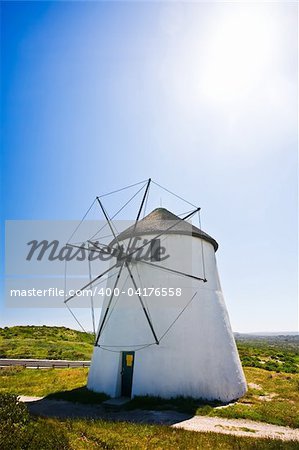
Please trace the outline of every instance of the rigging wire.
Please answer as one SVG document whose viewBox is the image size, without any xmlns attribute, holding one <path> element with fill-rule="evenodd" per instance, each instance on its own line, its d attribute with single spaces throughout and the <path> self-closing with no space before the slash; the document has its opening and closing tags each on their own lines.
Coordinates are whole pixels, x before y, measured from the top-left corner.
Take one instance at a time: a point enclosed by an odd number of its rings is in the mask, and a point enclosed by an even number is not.
<svg viewBox="0 0 299 450">
<path fill-rule="evenodd" d="M 106 210 L 105 211 L 109 220 L 107 220 L 107 223 L 114 227 L 118 234 L 118 231 L 112 221 L 138 194 L 144 187 L 147 180 L 145 180 L 125 187 L 99 196 L 101 198 L 124 190 L 141 184 L 144 184 L 114 215 L 110 218 Z M 201 230 L 201 222 L 199 210 L 195 205 L 152 180 L 153 183 L 172 195 L 194 207 L 197 208 L 199 221 L 199 227 Z M 186 309 L 197 294 L 197 291 L 177 317 L 164 333 L 158 342 L 159 343 L 167 334 Z M 68 243 L 72 238 L 93 206 L 97 199 L 97 197 L 92 203 L 80 222 L 70 237 Z M 83 331 L 86 332 L 84 328 L 67 303 L 65 302 L 66 305 L 71 314 Z M 92 306 L 93 328 L 95 334 L 94 306 L 93 303 L 93 296 L 91 298 Z M 202 254 L 204 277 L 205 279 L 205 264 L 204 259 L 203 244 L 201 239 L 202 249 Z M 116 302 L 115 302 L 104 327 L 105 328 L 110 317 L 120 297 L 119 295 Z M 145 198 L 145 206 L 143 216 L 145 216 L 149 193 L 148 191 Z M 136 350 L 137 351 L 155 344 L 156 346 L 157 342 L 153 343 L 147 344 Z M 107 224 L 106 224 L 92 236 L 90 240 L 100 233 L 100 232 Z M 66 295 L 66 277 L 67 269 L 65 260 L 65 297 Z M 114 273 L 105 279 L 100 281 L 96 285 L 108 280 L 108 279 L 116 274 Z M 91 274 L 90 259 L 89 262 L 89 275 L 90 283 L 92 286 L 91 279 Z M 142 286 L 141 278 L 137 267 L 137 273 L 141 286 Z M 113 352 L 104 346 L 97 345 L 104 350 L 111 351 Z M 140 347 L 141 344 L 136 344 L 135 347 Z M 129 273 L 124 283 L 126 283 L 129 276 Z M 148 305 L 146 304 L 147 311 L 149 315 Z M 165 233 L 162 233 L 155 238 L 161 236 Z M 113 351 L 118 353 L 120 351 Z M 150 240 L 147 244 L 151 242 Z"/>
<path fill-rule="evenodd" d="M 126 345 L 123 346 L 119 345 L 104 345 L 106 346 L 99 345 L 97 346 L 103 349 L 111 352 L 118 353 L 122 352 L 124 348 L 140 347 L 134 351 L 138 351 L 153 345 L 156 345 L 156 341 L 155 343 L 144 344 Z M 197 294 L 197 290 L 179 314 L 171 324 L 160 338 L 158 342 L 160 343 L 168 333 L 181 316 L 191 303 Z M 121 348 L 121 350 L 110 350 L 108 349 L 113 348 L 116 347 Z M 144 345 L 141 347 L 139 346 Z"/>
<path fill-rule="evenodd" d="M 126 260 L 125 264 L 127 268 L 130 275 L 130 277 L 132 281 L 137 295 L 148 323 L 155 340 L 155 341 L 158 346 L 159 342 L 157 336 L 150 318 L 144 304 L 142 297 L 138 292 L 138 287 L 136 283 L 135 279 L 129 266 L 129 264 Z"/>
<path fill-rule="evenodd" d="M 80 222 L 75 229 L 68 240 L 67 243 L 69 243 L 69 242 L 72 238 L 84 220 L 92 208 L 95 202 L 96 202 L 96 197 L 84 215 Z"/>
<path fill-rule="evenodd" d="M 93 293 L 91 289 L 91 298 L 90 296 L 91 302 L 91 314 L 92 320 L 93 332 L 94 336 L 96 335 L 95 328 L 95 321 L 94 308 Z M 93 280 L 92 279 L 91 268 L 91 262 L 89 256 L 88 258 L 89 276 L 89 281 Z M 88 243 L 88 249 L 89 247 L 90 243 L 89 245 Z M 93 287 L 92 284 L 91 287 Z"/>
<path fill-rule="evenodd" d="M 136 249 L 132 252 L 126 255 L 130 257 L 131 256 L 161 236 L 165 235 L 170 230 L 176 226 L 182 220 L 184 220 L 192 217 L 200 208 L 196 208 L 193 212 L 186 216 L 182 219 L 179 218 L 179 219 L 175 221 L 173 219 L 174 224 L 173 224 L 165 230 L 161 232 L 153 238 L 148 241 Z"/>
<path fill-rule="evenodd" d="M 65 303 L 66 306 L 73 317 L 83 331 L 83 332 L 87 333 L 87 332 L 84 328 L 83 326 L 77 318 L 67 303 Z"/>
<path fill-rule="evenodd" d="M 97 344 L 100 338 L 103 328 L 105 324 L 108 313 L 114 297 L 115 297 L 115 291 L 121 275 L 124 264 L 124 262 L 123 262 L 120 267 L 118 274 L 110 294 L 109 296 L 109 300 L 106 306 L 104 315 L 103 316 L 102 320 L 99 321 L 102 323 L 100 323 L 98 332 L 96 338 L 95 344 Z"/>
<path fill-rule="evenodd" d="M 109 227 L 114 237 L 117 241 L 118 245 L 118 247 L 120 247 L 116 232 L 117 233 L 119 234 L 119 233 L 112 221 L 107 211 L 99 197 L 97 197 L 97 200 L 103 213 L 105 217 Z"/>
<path fill-rule="evenodd" d="M 204 255 L 203 240 L 204 239 L 201 239 L 201 248 L 202 258 L 203 272 L 203 276 L 205 280 L 206 278 L 205 261 Z M 199 228 L 201 232 L 202 230 L 201 218 L 200 211 L 198 211 L 198 212 L 198 216 Z"/>
<path fill-rule="evenodd" d="M 147 261 L 140 259 L 140 263 L 143 264 L 145 264 L 153 267 L 159 269 L 181 276 L 192 278 L 198 281 L 202 281 L 205 282 L 208 280 L 198 277 L 197 277 L 194 275 L 182 272 L 179 271 L 165 266 L 166 267 L 157 264 L 151 263 L 148 261 Z"/>
<path fill-rule="evenodd" d="M 149 189 L 146 196 L 144 211 L 143 216 L 144 219 L 146 212 L 147 206 L 149 195 Z"/>
<path fill-rule="evenodd" d="M 177 317 L 168 328 L 165 332 L 160 338 L 159 343 L 164 338 L 173 326 L 184 312 L 191 303 L 196 295 L 197 295 L 197 290 L 193 295 L 189 302 L 188 302 L 180 313 Z"/>
<path fill-rule="evenodd" d="M 113 273 L 105 278 L 104 278 L 97 282 L 94 283 L 96 284 L 92 284 L 92 287 L 95 287 L 101 284 L 102 283 L 106 282 L 109 279 L 115 276 L 116 274 L 117 276 L 118 271 L 117 269 L 117 271 Z"/>
<path fill-rule="evenodd" d="M 141 286 L 142 292 L 144 288 L 142 282 L 140 274 L 138 268 L 138 264 L 137 264 L 133 267 L 136 267 L 137 275 Z M 148 313 L 149 317 L 152 323 L 152 318 L 150 312 L 148 304 L 145 297 L 143 297 L 143 300 Z"/>
<path fill-rule="evenodd" d="M 173 224 L 165 230 L 157 235 L 153 238 L 142 245 L 130 253 L 125 256 L 130 256 L 137 252 L 143 248 L 147 246 L 153 241 L 159 237 L 159 238 L 164 235 L 164 236 L 162 239 L 163 242 L 167 237 L 167 234 L 165 237 L 165 235 L 167 232 L 168 231 L 177 225 L 180 221 L 185 219 L 195 214 L 201 208 L 197 208 L 196 210 L 191 212 L 183 219 L 179 219 L 176 221 L 174 221 L 174 224 Z"/>
<path fill-rule="evenodd" d="M 142 199 L 138 212 L 137 217 L 134 224 L 132 234 L 131 234 L 127 248 L 127 253 L 130 249 L 130 247 L 138 222 L 143 209 L 146 198 L 149 191 L 150 190 L 151 178 L 149 178 L 147 183 L 145 191 L 143 195 Z"/>
<path fill-rule="evenodd" d="M 84 244 L 88 242 L 88 240 L 84 241 L 76 242 L 71 242 L 73 243 L 68 242 L 68 245 L 79 245 L 83 246 Z M 108 238 L 112 238 L 113 236 L 114 235 L 111 234 L 107 235 L 101 236 L 101 240 L 104 239 Z M 96 235 L 98 233 L 97 231 Z"/>
<path fill-rule="evenodd" d="M 116 300 L 110 311 L 110 312 L 102 329 L 102 334 L 104 330 L 105 329 L 112 314 L 114 309 L 115 309 L 116 305 L 118 302 L 121 295 L 117 295 L 119 296 L 116 296 Z M 120 290 L 121 293 L 127 281 L 129 276 L 129 274 L 128 274 L 123 284 L 121 289 Z"/>
<path fill-rule="evenodd" d="M 79 325 L 82 330 L 85 331 L 82 325 L 78 319 L 77 318 L 75 314 L 71 309 L 71 306 L 70 308 L 66 302 L 65 304 L 68 308 L 71 314 L 75 320 Z M 95 287 L 111 278 L 117 274 L 119 272 L 117 271 L 112 274 L 104 279 L 101 280 L 94 284 L 94 286 L 92 283 L 92 287 Z M 65 299 L 66 297 L 66 287 L 65 288 Z M 95 325 L 94 327 L 94 333 L 95 331 Z M 65 281 L 65 286 L 66 286 L 66 282 Z"/>
<path fill-rule="evenodd" d="M 70 313 L 73 317 L 74 319 L 83 331 L 86 332 L 86 331 L 83 326 L 77 318 L 67 303 L 64 302 L 64 303 L 68 309 Z M 65 259 L 65 270 L 64 287 L 64 297 L 66 301 L 67 293 L 67 273 L 67 262 Z"/>
<path fill-rule="evenodd" d="M 107 347 L 101 346 L 97 346 L 103 350 L 114 353 L 122 353 L 124 351 L 123 349 L 119 350 L 111 350 Z M 149 343 L 151 344 L 147 344 L 140 348 L 138 348 L 134 350 L 136 352 L 151 346 L 156 345 L 156 343 Z M 129 348 L 129 346 L 125 346 L 125 348 Z"/>
<path fill-rule="evenodd" d="M 67 261 L 65 258 L 64 269 L 64 300 L 66 300 L 67 296 Z"/>
<path fill-rule="evenodd" d="M 117 264 L 114 264 L 114 265 L 110 267 L 92 280 L 93 281 L 89 282 L 79 289 L 71 296 L 64 301 L 64 303 L 66 303 L 75 297 L 79 296 L 78 292 L 81 292 L 91 285 L 93 285 L 94 282 L 101 278 L 117 266 Z"/>
<path fill-rule="evenodd" d="M 64 303 L 75 320 L 80 327 L 84 332 L 86 332 L 84 328 L 73 312 L 69 306 L 66 302 L 67 296 L 67 261 L 65 258 L 64 273 L 64 299 L 65 299 Z"/>
<path fill-rule="evenodd" d="M 146 182 L 149 180 L 144 180 L 142 181 L 141 181 L 137 183 L 130 185 L 126 186 L 123 188 L 117 189 L 119 190 L 112 191 L 108 193 L 102 194 L 104 195 L 99 195 L 99 197 L 103 197 L 108 196 L 113 194 L 130 188 L 141 184 Z"/>
<path fill-rule="evenodd" d="M 128 345 L 127 344 L 121 345 L 103 345 L 103 347 L 116 348 L 121 348 L 125 347 L 127 348 L 138 347 L 142 347 L 150 345 L 156 345 L 156 343 L 142 343 L 144 344 L 140 344 Z"/>
<path fill-rule="evenodd" d="M 180 196 L 171 191 L 154 181 L 152 181 L 154 184 L 158 186 L 162 189 L 173 195 L 181 200 L 194 207 L 197 208 L 197 206 L 188 201 Z"/>
<path fill-rule="evenodd" d="M 145 184 L 127 201 L 112 217 L 113 220 L 129 203 L 142 191 L 145 186 Z M 104 223 L 106 224 L 102 226 L 89 240 L 91 240 L 107 226 L 107 223 Z"/>
<path fill-rule="evenodd" d="M 177 214 L 178 217 L 186 215 L 192 212 L 193 210 L 194 209 L 187 211 L 183 213 Z"/>
</svg>

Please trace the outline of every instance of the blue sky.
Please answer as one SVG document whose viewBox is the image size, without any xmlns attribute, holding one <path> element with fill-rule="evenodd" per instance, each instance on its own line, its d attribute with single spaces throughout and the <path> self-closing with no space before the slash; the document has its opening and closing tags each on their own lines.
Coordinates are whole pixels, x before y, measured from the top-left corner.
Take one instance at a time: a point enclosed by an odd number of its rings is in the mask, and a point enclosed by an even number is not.
<svg viewBox="0 0 299 450">
<path fill-rule="evenodd" d="M 1 58 L 2 84 L 2 219 L 27 220 L 80 219 L 94 197 L 101 193 L 151 177 L 201 207 L 203 228 L 220 242 L 217 257 L 222 285 L 234 331 L 282 331 L 298 329 L 297 275 L 297 5 L 293 3 L 259 3 L 79 2 L 23 2 L 1 2 L 2 40 Z M 25 323 L 75 325 L 66 310 L 21 310 L 5 308 L 2 298 L 0 326 Z"/>
</svg>

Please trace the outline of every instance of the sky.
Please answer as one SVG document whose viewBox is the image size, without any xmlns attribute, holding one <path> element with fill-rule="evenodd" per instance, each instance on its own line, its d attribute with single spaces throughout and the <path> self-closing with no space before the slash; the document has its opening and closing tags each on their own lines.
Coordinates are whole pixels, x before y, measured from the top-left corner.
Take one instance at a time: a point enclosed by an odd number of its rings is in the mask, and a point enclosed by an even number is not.
<svg viewBox="0 0 299 450">
<path fill-rule="evenodd" d="M 2 251 L 5 243 L 4 220 L 79 220 L 95 196 L 151 177 L 158 182 L 202 208 L 202 227 L 220 243 L 217 258 L 222 287 L 234 332 L 298 331 L 297 261 L 298 257 L 297 236 L 298 125 L 297 112 L 298 91 L 297 6 L 295 2 L 256 3 L 234 2 L 227 3 L 175 2 L 2 2 L 1 7 L 1 181 Z M 66 309 L 19 309 L 6 307 L 3 288 L 0 310 L 0 326 L 23 324 L 63 325 L 76 328 L 76 324 Z M 87 312 L 82 311 L 82 319 L 88 328 Z"/>
</svg>

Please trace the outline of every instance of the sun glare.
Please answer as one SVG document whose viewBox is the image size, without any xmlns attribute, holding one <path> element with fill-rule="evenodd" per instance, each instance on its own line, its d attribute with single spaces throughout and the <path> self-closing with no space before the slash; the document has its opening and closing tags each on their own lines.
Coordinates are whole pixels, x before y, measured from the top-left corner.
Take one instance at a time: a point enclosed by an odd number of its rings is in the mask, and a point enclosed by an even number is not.
<svg viewBox="0 0 299 450">
<path fill-rule="evenodd" d="M 259 83 L 265 76 L 265 72 L 269 66 L 275 45 L 273 27 L 274 26 L 273 19 L 264 13 L 262 14 L 260 9 L 255 9 L 251 11 L 245 10 L 236 14 L 229 14 L 214 24 L 214 28 L 208 30 L 209 37 L 201 67 L 201 78 L 200 82 L 201 90 L 204 94 L 213 100 L 225 102 L 234 102 L 242 99 L 250 94 L 251 89 Z"/>
</svg>

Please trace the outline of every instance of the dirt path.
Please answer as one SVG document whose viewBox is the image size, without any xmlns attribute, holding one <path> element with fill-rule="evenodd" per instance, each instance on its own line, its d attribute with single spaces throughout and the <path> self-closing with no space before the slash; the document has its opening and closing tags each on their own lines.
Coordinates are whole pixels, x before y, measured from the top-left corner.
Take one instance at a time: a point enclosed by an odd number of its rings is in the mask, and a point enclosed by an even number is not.
<svg viewBox="0 0 299 450">
<path fill-rule="evenodd" d="M 248 420 L 238 419 L 227 419 L 215 417 L 199 416 L 193 416 L 173 411 L 159 411 L 137 410 L 130 411 L 108 412 L 100 405 L 87 405 L 60 400 L 51 400 L 41 397 L 32 397 L 20 396 L 20 401 L 25 402 L 32 414 L 48 417 L 67 418 L 95 418 L 116 421 L 126 421 L 138 423 L 158 424 L 162 424 L 193 431 L 204 432 L 213 432 L 243 436 L 249 436 L 257 438 L 271 438 L 283 440 L 294 440 L 299 441 L 299 430 L 286 427 Z"/>
<path fill-rule="evenodd" d="M 208 431 L 217 432 L 225 434 L 232 434 L 242 436 L 249 436 L 259 438 L 271 438 L 285 440 L 295 440 L 299 441 L 299 430 L 293 429 L 288 427 L 278 426 L 261 422 L 257 422 L 249 420 L 239 419 L 227 419 L 215 417 L 195 416 L 190 419 L 173 425 L 174 427 L 194 431 Z"/>
</svg>

